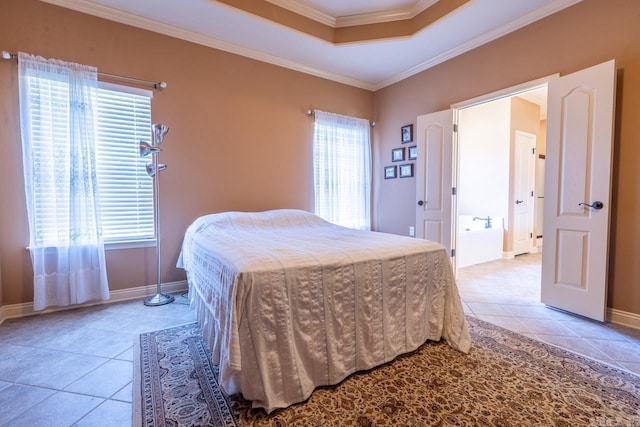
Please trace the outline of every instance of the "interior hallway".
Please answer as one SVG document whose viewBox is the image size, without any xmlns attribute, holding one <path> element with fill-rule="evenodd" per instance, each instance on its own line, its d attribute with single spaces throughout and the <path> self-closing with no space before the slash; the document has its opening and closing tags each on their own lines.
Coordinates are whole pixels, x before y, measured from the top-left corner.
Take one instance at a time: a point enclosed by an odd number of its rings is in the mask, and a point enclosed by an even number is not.
<svg viewBox="0 0 640 427">
<path fill-rule="evenodd" d="M 510 260 L 498 260 L 462 268 L 458 270 L 457 282 L 465 311 L 468 314 L 538 340 L 555 345 L 640 375 L 640 330 L 609 323 L 600 323 L 550 308 L 540 302 L 541 253 L 520 255 Z"/>
</svg>

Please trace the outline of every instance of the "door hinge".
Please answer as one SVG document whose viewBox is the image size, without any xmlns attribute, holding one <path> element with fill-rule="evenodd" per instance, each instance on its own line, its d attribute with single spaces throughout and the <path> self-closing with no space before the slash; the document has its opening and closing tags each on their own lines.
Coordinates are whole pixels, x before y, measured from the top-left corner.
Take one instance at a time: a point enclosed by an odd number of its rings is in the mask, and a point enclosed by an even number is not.
<svg viewBox="0 0 640 427">
<path fill-rule="evenodd" d="M 533 236 L 531 232 L 530 234 L 530 238 L 534 237 Z"/>
<path fill-rule="evenodd" d="M 455 195 L 457 194 L 457 190 L 456 187 L 452 187 L 452 195 L 456 196 Z"/>
<path fill-rule="evenodd" d="M 458 132 L 458 126 L 457 124 L 453 124 L 453 132 Z"/>
<path fill-rule="evenodd" d="M 455 249 L 451 249 L 451 257 L 455 257 L 455 253 L 456 253 Z"/>
<path fill-rule="evenodd" d="M 531 197 L 535 196 L 534 195 L 534 193 L 532 190 L 530 194 L 531 194 Z"/>
</svg>

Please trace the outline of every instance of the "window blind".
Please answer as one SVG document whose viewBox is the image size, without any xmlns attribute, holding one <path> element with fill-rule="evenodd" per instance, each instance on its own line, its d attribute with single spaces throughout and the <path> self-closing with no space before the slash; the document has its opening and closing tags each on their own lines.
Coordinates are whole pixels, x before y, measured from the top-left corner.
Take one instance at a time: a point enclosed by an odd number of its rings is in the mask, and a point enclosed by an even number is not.
<svg viewBox="0 0 640 427">
<path fill-rule="evenodd" d="M 94 131 L 96 138 L 96 164 L 102 232 L 104 243 L 140 241 L 154 238 L 153 180 L 146 172 L 145 165 L 150 159 L 139 157 L 139 140 L 151 141 L 151 92 L 119 85 L 100 83 L 97 93 L 97 105 L 94 118 Z M 65 246 L 69 237 L 69 203 L 60 198 L 68 195 L 68 188 L 72 184 L 69 174 L 68 156 L 60 148 L 69 149 L 69 111 L 70 105 L 68 83 L 53 79 L 30 77 L 26 83 L 37 90 L 29 91 L 29 96 L 38 97 L 28 112 L 30 123 L 29 130 L 32 141 L 32 149 L 27 155 L 33 156 L 33 164 L 38 164 L 38 177 L 26 191 L 34 210 L 34 244 L 38 246 Z"/>
<path fill-rule="evenodd" d="M 140 140 L 149 142 L 151 137 L 151 92 L 115 85 L 101 83 L 98 92 L 98 108 L 96 122 L 97 156 L 97 174 L 100 202 L 100 208 L 103 236 L 105 243 L 135 241 L 154 238 L 153 181 L 146 172 L 145 165 L 151 159 L 139 157 L 139 144 Z"/>
</svg>

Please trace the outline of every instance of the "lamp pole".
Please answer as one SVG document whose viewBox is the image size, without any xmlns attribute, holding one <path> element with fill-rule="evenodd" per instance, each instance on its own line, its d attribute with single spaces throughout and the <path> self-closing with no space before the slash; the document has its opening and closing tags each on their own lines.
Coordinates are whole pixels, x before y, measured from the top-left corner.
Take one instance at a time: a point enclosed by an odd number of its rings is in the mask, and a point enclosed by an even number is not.
<svg viewBox="0 0 640 427">
<path fill-rule="evenodd" d="M 158 163 L 159 152 L 161 151 L 159 145 L 164 141 L 164 136 L 168 131 L 168 126 L 157 124 L 152 124 L 152 144 L 150 144 L 140 141 L 140 152 L 141 156 L 152 155 L 152 163 L 146 165 L 147 173 L 153 178 L 154 198 L 154 226 L 156 237 L 157 287 L 157 294 L 144 299 L 144 305 L 151 306 L 156 306 L 168 304 L 174 301 L 174 296 L 162 293 L 161 286 L 161 251 L 160 206 L 159 172 L 166 169 L 166 165 Z"/>
</svg>

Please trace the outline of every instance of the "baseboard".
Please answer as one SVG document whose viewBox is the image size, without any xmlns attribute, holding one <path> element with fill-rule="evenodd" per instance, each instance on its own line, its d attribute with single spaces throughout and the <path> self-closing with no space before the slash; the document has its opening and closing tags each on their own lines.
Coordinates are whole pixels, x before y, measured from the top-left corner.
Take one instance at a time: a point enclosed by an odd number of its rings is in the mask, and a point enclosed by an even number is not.
<svg viewBox="0 0 640 427">
<path fill-rule="evenodd" d="M 617 309 L 607 308 L 607 320 L 615 324 L 626 326 L 636 329 L 640 329 L 640 314 L 631 313 L 622 311 Z"/>
<path fill-rule="evenodd" d="M 516 256 L 514 251 L 504 251 L 502 257 L 504 259 L 514 259 Z M 532 253 L 537 253 L 538 251 L 542 251 L 541 247 L 539 248 L 535 246 L 532 246 L 529 251 L 530 252 L 525 252 L 521 254 Z"/>
<path fill-rule="evenodd" d="M 65 307 L 50 308 L 40 311 L 34 311 L 32 302 L 28 303 L 16 304 L 4 306 L 0 306 L 0 326 L 4 320 L 54 312 L 73 308 L 86 307 L 96 305 L 113 303 L 137 299 L 141 299 L 147 296 L 154 295 L 156 291 L 156 285 L 147 285 L 138 287 L 125 289 L 121 290 L 111 291 L 109 300 Z M 632 313 L 610 308 L 607 308 L 607 320 L 612 323 L 629 327 L 640 330 L 640 314 Z M 182 281 L 170 282 L 162 284 L 162 289 L 163 293 L 174 293 L 183 292 L 188 290 L 188 283 L 184 280 Z"/>
<path fill-rule="evenodd" d="M 141 299 L 147 296 L 154 295 L 157 289 L 157 285 L 153 284 L 120 290 L 110 291 L 110 300 L 102 301 L 94 301 L 83 304 L 64 307 L 54 307 L 39 311 L 34 311 L 33 306 L 33 302 L 9 305 L 0 307 L 0 325 L 4 320 L 29 316 L 39 314 L 43 314 L 75 308 L 86 307 L 97 305 L 114 303 L 136 299 Z M 177 293 L 187 291 L 188 287 L 186 280 L 173 282 L 162 283 L 162 293 Z"/>
</svg>

